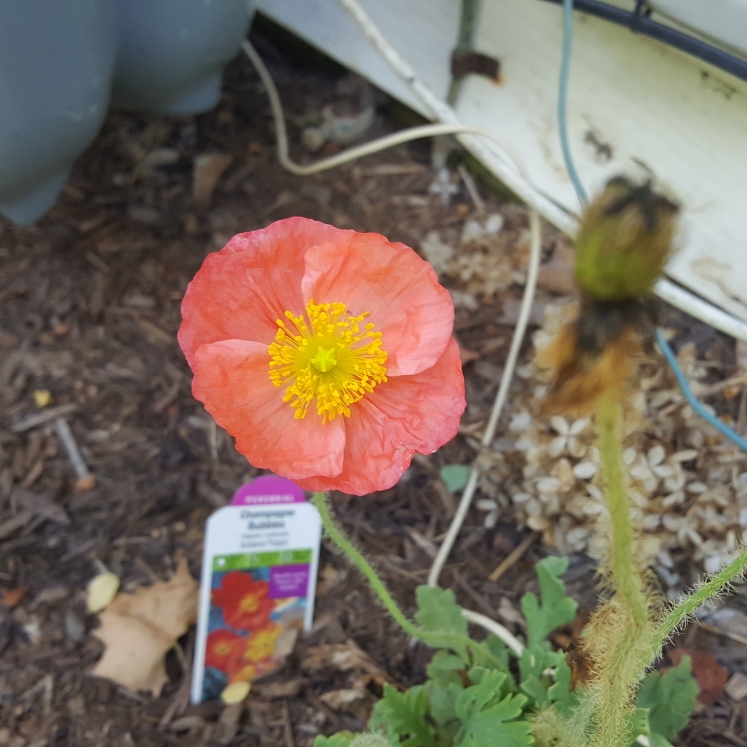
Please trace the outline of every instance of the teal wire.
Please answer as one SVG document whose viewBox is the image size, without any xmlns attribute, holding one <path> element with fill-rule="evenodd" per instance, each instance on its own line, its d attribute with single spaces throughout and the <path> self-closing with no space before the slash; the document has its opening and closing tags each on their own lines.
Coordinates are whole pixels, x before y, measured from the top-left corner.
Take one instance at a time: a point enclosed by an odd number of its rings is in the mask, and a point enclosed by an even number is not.
<svg viewBox="0 0 747 747">
<path fill-rule="evenodd" d="M 569 145 L 567 129 L 567 95 L 572 44 L 573 20 L 573 0 L 563 0 L 563 37 L 558 102 L 558 122 L 561 148 L 565 165 L 580 202 L 584 204 L 588 203 L 588 198 L 575 167 Z"/>
<path fill-rule="evenodd" d="M 747 452 L 747 441 L 733 430 L 727 426 L 707 410 L 694 396 L 674 354 L 664 337 L 661 329 L 657 327 L 656 334 L 657 342 L 670 366 L 687 401 L 693 409 L 699 415 L 728 439 Z"/>
<path fill-rule="evenodd" d="M 563 40 L 558 105 L 558 123 L 563 157 L 568 172 L 581 204 L 588 202 L 588 198 L 576 170 L 570 150 L 567 133 L 567 94 L 572 42 L 573 18 L 573 0 L 563 0 Z M 664 338 L 661 329 L 657 327 L 656 332 L 657 341 L 687 401 L 694 411 L 728 439 L 747 452 L 747 441 L 709 412 L 694 396 L 673 352 Z"/>
</svg>

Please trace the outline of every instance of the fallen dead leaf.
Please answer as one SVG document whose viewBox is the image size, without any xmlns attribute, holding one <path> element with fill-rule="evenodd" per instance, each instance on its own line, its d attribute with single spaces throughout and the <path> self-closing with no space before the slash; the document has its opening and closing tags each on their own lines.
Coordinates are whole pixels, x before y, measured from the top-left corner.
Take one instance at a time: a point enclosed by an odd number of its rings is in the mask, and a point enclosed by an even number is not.
<svg viewBox="0 0 747 747">
<path fill-rule="evenodd" d="M 697 697 L 698 702 L 709 706 L 724 695 L 724 686 L 729 676 L 727 669 L 719 665 L 710 652 L 680 647 L 668 650 L 668 657 L 674 666 L 678 665 L 685 655 L 691 658 L 693 674 L 696 678 L 700 691 Z"/>
<path fill-rule="evenodd" d="M 2 602 L 3 606 L 10 608 L 17 606 L 26 595 L 28 591 L 28 587 L 19 587 L 11 589 L 6 589 L 2 591 Z"/>
<path fill-rule="evenodd" d="M 343 644 L 326 644 L 308 649 L 303 659 L 302 664 L 303 669 L 314 672 L 329 667 L 345 672 L 350 671 L 358 671 L 370 675 L 369 679 L 374 681 L 381 686 L 385 683 L 392 682 L 391 678 L 381 669 L 371 657 L 358 647 L 354 641 L 350 640 Z"/>
<path fill-rule="evenodd" d="M 300 678 L 290 680 L 266 683 L 256 683 L 254 686 L 256 692 L 259 697 L 270 700 L 279 698 L 296 697 L 304 686 L 309 683 L 307 679 Z"/>
<path fill-rule="evenodd" d="M 47 496 L 39 493 L 34 493 L 21 488 L 16 488 L 12 494 L 17 503 L 23 510 L 28 511 L 35 515 L 62 525 L 67 525 L 71 522 L 64 509 Z"/>
<path fill-rule="evenodd" d="M 88 612 L 92 614 L 97 613 L 109 606 L 119 589 L 120 583 L 119 577 L 115 574 L 108 571 L 105 571 L 95 576 L 88 584 L 86 592 Z"/>
<path fill-rule="evenodd" d="M 224 688 L 220 696 L 222 701 L 228 705 L 234 705 L 243 702 L 248 695 L 251 689 L 251 684 L 246 681 L 239 681 L 231 684 Z"/>
<path fill-rule="evenodd" d="M 340 577 L 340 572 L 332 564 L 328 563 L 319 571 L 319 578 L 317 582 L 316 593 L 317 599 L 325 595 L 337 584 Z"/>
<path fill-rule="evenodd" d="M 466 347 L 462 345 L 462 344 L 456 336 L 454 336 L 455 341 L 457 342 L 461 364 L 464 365 L 481 357 L 481 353 L 477 352 Z"/>
<path fill-rule="evenodd" d="M 740 672 L 736 672 L 729 680 L 724 687 L 724 690 L 729 697 L 735 702 L 739 702 L 747 698 L 747 674 Z"/>
<path fill-rule="evenodd" d="M 233 160 L 233 155 L 219 153 L 206 153 L 198 156 L 194 159 L 193 178 L 193 196 L 198 203 L 205 205 L 209 204 L 214 190 L 223 174 Z"/>
<path fill-rule="evenodd" d="M 575 283 L 574 260 L 574 250 L 563 241 L 556 241 L 554 252 L 550 260 L 540 266 L 537 283 L 540 288 L 557 295 L 573 295 L 578 291 Z"/>
<path fill-rule="evenodd" d="M 109 678 L 131 691 L 150 690 L 157 698 L 168 678 L 165 669 L 165 655 L 196 620 L 199 584 L 189 573 L 186 559 L 182 559 L 174 576 L 167 582 L 158 582 L 149 587 L 142 588 L 133 594 L 120 593 L 100 616 L 101 627 L 93 632 L 107 647 L 92 672 L 95 676 Z"/>
<path fill-rule="evenodd" d="M 37 407 L 42 408 L 46 407 L 52 403 L 52 393 L 48 390 L 35 390 L 33 393 L 34 400 Z"/>
<path fill-rule="evenodd" d="M 372 693 L 366 689 L 363 683 L 355 683 L 354 687 L 329 691 L 320 695 L 320 700 L 334 711 L 348 713 L 363 721 L 367 721 L 370 715 L 375 699 Z"/>
</svg>

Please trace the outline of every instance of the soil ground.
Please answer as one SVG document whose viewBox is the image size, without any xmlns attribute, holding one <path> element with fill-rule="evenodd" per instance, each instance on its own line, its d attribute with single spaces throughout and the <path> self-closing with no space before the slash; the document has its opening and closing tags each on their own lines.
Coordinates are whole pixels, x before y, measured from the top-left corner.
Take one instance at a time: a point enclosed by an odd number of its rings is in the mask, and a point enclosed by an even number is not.
<svg viewBox="0 0 747 747">
<path fill-rule="evenodd" d="M 198 577 L 205 519 L 255 472 L 190 394 L 191 374 L 176 342 L 182 292 L 207 253 L 221 247 L 231 235 L 297 214 L 417 246 L 428 230 L 459 228 L 475 209 L 464 188 L 445 206 L 427 190 L 434 179 L 428 143 L 415 143 L 318 176 L 299 179 L 277 165 L 267 98 L 247 60 L 239 58 L 229 66 L 220 106 L 198 117 L 174 118 L 112 112 L 94 145 L 80 158 L 68 186 L 52 210 L 32 228 L 0 223 L 0 587 L 29 589 L 18 605 L 0 607 L 0 745 L 43 747 L 248 745 L 307 747 L 317 733 L 362 729 L 366 712 L 380 690 L 377 676 L 367 684 L 368 694 L 347 712 L 321 699 L 330 691 L 355 687 L 361 671 L 341 672 L 330 664 L 308 665 L 308 650 L 326 643 L 361 648 L 386 676 L 403 687 L 422 681 L 430 651 L 409 641 L 377 606 L 360 576 L 324 544 L 315 626 L 281 670 L 257 685 L 245 707 L 228 709 L 218 704 L 188 705 L 187 695 L 193 631 L 179 642 L 186 657 L 168 655 L 169 681 L 160 698 L 133 694 L 88 673 L 103 649 L 91 633 L 97 617 L 86 615 L 84 589 L 101 562 L 120 576 L 126 590 L 169 576 L 182 552 Z M 414 588 L 426 579 L 434 540 L 448 528 L 451 500 L 436 477 L 442 463 L 469 463 L 475 453 L 461 436 L 430 458 L 418 458 L 395 489 L 361 498 L 334 496 L 334 508 L 347 530 L 375 564 L 403 608 L 412 614 Z M 525 531 L 504 522 L 485 530 L 482 514 L 472 511 L 441 581 L 467 606 L 494 615 L 503 598 L 514 604 L 534 585 L 533 563 L 546 552 L 536 544 L 496 583 L 486 580 L 491 570 L 522 540 Z M 333 99 L 342 70 L 316 59 L 286 57 L 258 38 L 287 108 L 292 142 L 299 143 L 300 128 Z M 746 708 L 723 697 L 696 716 L 679 741 L 689 745 L 747 745 Z M 98 484 L 88 492 L 75 491 L 75 476 L 50 421 L 18 432 L 26 418 L 52 411 L 64 414 Z M 193 158 L 213 151 L 234 157 L 207 206 L 192 197 Z M 465 343 L 501 332 L 509 340 L 511 325 L 497 321 L 503 301 L 521 293 L 511 288 L 492 305 L 458 315 Z M 594 606 L 593 568 L 587 557 L 573 557 L 566 583 L 586 611 Z M 744 649 L 693 628 L 687 643 L 713 651 L 722 663 L 745 661 Z M 467 365 L 470 398 L 488 407 L 497 383 L 487 379 Z M 383 101 L 370 136 L 400 127 L 402 109 Z M 485 195 L 490 210 L 503 213 L 507 226 L 526 227 L 524 210 Z M 160 148 L 177 155 L 166 165 L 150 168 L 147 156 Z M 507 349 L 499 347 L 481 359 L 498 370 Z M 39 410 L 33 392 L 49 390 L 53 403 Z"/>
</svg>

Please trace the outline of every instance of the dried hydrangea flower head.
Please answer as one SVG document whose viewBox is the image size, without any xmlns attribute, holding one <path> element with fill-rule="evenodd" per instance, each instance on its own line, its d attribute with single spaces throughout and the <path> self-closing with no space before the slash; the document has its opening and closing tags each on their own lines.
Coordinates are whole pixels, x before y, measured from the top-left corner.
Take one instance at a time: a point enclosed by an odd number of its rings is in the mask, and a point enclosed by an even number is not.
<svg viewBox="0 0 747 747">
<path fill-rule="evenodd" d="M 224 249 L 208 256 L 184 295 L 179 342 L 194 373 L 193 392 L 220 425 L 236 438 L 236 447 L 254 465 L 294 480 L 304 489 L 316 491 L 335 489 L 357 495 L 387 488 L 395 484 L 416 452 L 430 454 L 456 435 L 465 406 L 463 378 L 457 345 L 451 336 L 455 311 L 448 292 L 438 282 L 434 269 L 407 247 L 376 234 L 342 230 L 304 218 L 289 218 L 261 230 L 235 236 Z"/>
<path fill-rule="evenodd" d="M 538 352 L 538 364 L 555 369 L 556 375 L 549 391 L 547 406 L 548 411 L 584 413 L 594 410 L 600 397 L 607 392 L 620 389 L 632 370 L 632 360 L 639 352 L 653 325 L 655 307 L 650 294 L 672 251 L 678 208 L 674 202 L 652 190 L 650 181 L 637 186 L 624 177 L 616 177 L 609 182 L 603 191 L 587 208 L 576 240 L 575 273 L 582 297 L 577 318 L 565 326 L 547 348 Z"/>
</svg>

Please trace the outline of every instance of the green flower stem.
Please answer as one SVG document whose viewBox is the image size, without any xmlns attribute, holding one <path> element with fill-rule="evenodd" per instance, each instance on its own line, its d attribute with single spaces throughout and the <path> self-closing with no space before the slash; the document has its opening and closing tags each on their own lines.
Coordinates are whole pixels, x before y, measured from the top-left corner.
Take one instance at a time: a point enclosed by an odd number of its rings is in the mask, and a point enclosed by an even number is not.
<svg viewBox="0 0 747 747">
<path fill-rule="evenodd" d="M 650 664 L 653 664 L 669 637 L 701 606 L 710 599 L 718 595 L 733 582 L 740 579 L 747 569 L 747 549 L 744 549 L 738 557 L 711 578 L 685 597 L 666 615 L 653 634 Z"/>
<path fill-rule="evenodd" d="M 325 493 L 313 493 L 313 501 L 319 512 L 325 531 L 329 537 L 367 579 L 378 598 L 392 617 L 408 635 L 419 639 L 434 648 L 468 649 L 483 659 L 490 659 L 494 666 L 501 667 L 501 662 L 490 655 L 488 651 L 478 643 L 465 636 L 455 633 L 428 631 L 412 623 L 399 608 L 382 581 L 365 558 L 354 546 L 336 523 L 330 511 Z"/>
<path fill-rule="evenodd" d="M 622 605 L 636 625 L 645 626 L 648 622 L 648 607 L 641 575 L 635 570 L 638 566 L 634 554 L 634 533 L 630 518 L 629 504 L 625 485 L 622 452 L 622 409 L 619 400 L 610 396 L 601 401 L 598 412 L 599 426 L 599 446 L 606 489 L 606 498 L 610 515 L 611 537 L 610 564 L 616 594 Z"/>
<path fill-rule="evenodd" d="M 592 747 L 624 747 L 630 742 L 629 716 L 634 707 L 634 697 L 636 683 L 645 666 L 650 647 L 649 607 L 642 578 L 634 554 L 634 531 L 631 523 L 622 456 L 622 408 L 618 397 L 610 396 L 601 400 L 598 411 L 599 445 L 606 490 L 605 495 L 610 516 L 610 545 L 608 561 L 615 596 L 610 604 L 607 616 L 601 624 L 607 628 L 603 634 L 608 650 L 604 651 L 595 690 L 597 707 L 594 716 L 595 727 L 591 740 Z"/>
</svg>

